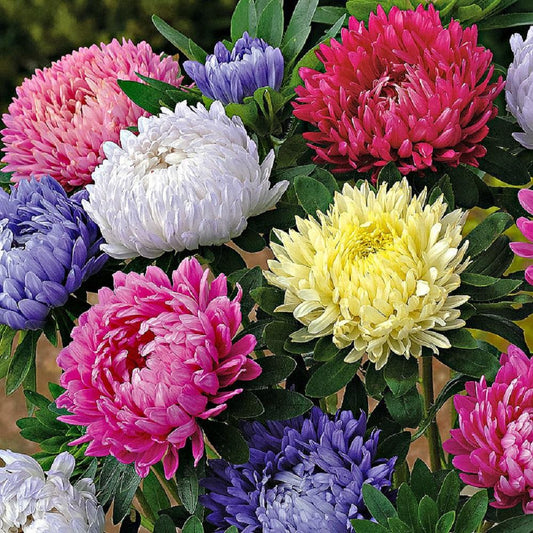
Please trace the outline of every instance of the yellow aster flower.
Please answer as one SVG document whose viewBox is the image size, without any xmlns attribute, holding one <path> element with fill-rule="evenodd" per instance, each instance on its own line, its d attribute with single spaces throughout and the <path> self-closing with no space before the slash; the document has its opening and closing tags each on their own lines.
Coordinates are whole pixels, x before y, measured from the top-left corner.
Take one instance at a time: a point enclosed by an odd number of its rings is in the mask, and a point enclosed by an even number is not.
<svg viewBox="0 0 533 533">
<path fill-rule="evenodd" d="M 414 197 L 406 179 L 389 187 L 384 183 L 375 194 L 365 181 L 359 190 L 346 184 L 341 193 L 337 193 L 326 215 L 318 212 L 318 218 L 296 219 L 297 230 L 275 232 L 283 245 L 271 244 L 276 260 L 269 261 L 270 272 L 264 273 L 270 283 L 285 290 L 284 303 L 276 310 L 290 313 L 305 326 L 292 335 L 293 340 L 303 342 L 319 337 L 333 335 L 333 341 L 338 348 L 353 347 L 345 360 L 354 363 L 366 353 L 379 370 L 386 362 L 390 352 L 407 357 L 419 357 L 424 346 L 437 353 L 439 349 L 451 347 L 448 339 L 440 332 L 464 326 L 458 307 L 468 300 L 468 296 L 450 294 L 460 286 L 460 274 L 469 263 L 464 258 L 468 244 L 459 245 L 466 214 L 459 209 L 445 215 L 447 206 L 442 197 L 430 205 L 426 203 L 426 191 Z"/>
</svg>

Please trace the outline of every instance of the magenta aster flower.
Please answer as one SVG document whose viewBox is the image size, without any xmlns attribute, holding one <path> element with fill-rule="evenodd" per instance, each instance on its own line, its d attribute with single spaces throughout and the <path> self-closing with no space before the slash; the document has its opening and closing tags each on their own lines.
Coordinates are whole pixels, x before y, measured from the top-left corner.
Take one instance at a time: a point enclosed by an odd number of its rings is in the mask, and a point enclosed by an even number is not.
<svg viewBox="0 0 533 533">
<path fill-rule="evenodd" d="M 533 360 L 529 358 L 516 346 L 510 344 L 507 354 L 502 354 L 500 361 L 502 366 L 498 372 L 494 383 L 488 387 L 484 376 L 479 382 L 466 382 L 466 396 L 458 395 L 454 396 L 454 404 L 459 416 L 459 428 L 451 430 L 451 438 L 442 445 L 446 451 L 454 456 L 453 465 L 463 471 L 461 478 L 467 484 L 478 487 L 494 487 L 495 502 L 490 505 L 499 508 L 509 508 L 521 503 L 525 513 L 533 515 Z"/>
<path fill-rule="evenodd" d="M 1 131 L 5 154 L 2 161 L 7 164 L 3 171 L 14 172 L 13 181 L 46 175 L 54 177 L 67 190 L 91 183 L 91 172 L 105 159 L 101 146 L 104 141 L 118 142 L 120 130 L 137 124 L 138 117 L 149 115 L 130 100 L 118 86 L 117 79 L 138 80 L 136 72 L 176 85 L 181 83 L 182 78 L 176 79 L 179 71 L 179 64 L 170 57 L 162 58 L 153 52 L 150 46 L 144 41 L 136 45 L 123 39 L 122 45 L 114 39 L 110 44 L 93 45 L 89 48 L 81 48 L 53 63 L 51 67 L 36 71 L 32 78 L 25 80 L 17 90 L 17 95 L 2 118 L 6 128 Z"/>
<path fill-rule="evenodd" d="M 203 454 L 204 445 L 198 420 L 216 416 L 224 410 L 228 399 L 243 391 L 235 386 L 236 380 L 251 380 L 261 373 L 261 367 L 248 356 L 255 347 L 256 339 L 250 334 L 235 342 L 231 341 L 241 324 L 240 292 L 234 300 L 228 299 L 226 277 L 222 274 L 209 284 L 209 270 L 203 270 L 197 259 L 189 258 L 182 262 L 170 280 L 162 270 L 156 267 L 148 267 L 145 275 L 116 273 L 114 279 L 114 291 L 103 287 L 99 292 L 99 302 L 80 317 L 79 324 L 72 332 L 72 342 L 58 355 L 58 364 L 64 370 L 60 383 L 67 391 L 57 399 L 57 405 L 68 410 L 73 414 L 60 417 L 61 421 L 87 427 L 86 435 L 70 444 L 90 442 L 86 454 L 90 456 L 113 456 L 123 463 L 135 463 L 136 472 L 144 478 L 148 473 L 150 466 L 162 460 L 167 479 L 174 475 L 178 466 L 178 451 L 191 439 L 194 458 L 197 462 Z"/>
<path fill-rule="evenodd" d="M 415 11 L 392 8 L 388 16 L 379 5 L 376 14 L 370 14 L 368 26 L 352 17 L 348 29 L 342 29 L 341 42 L 332 39 L 330 45 L 321 45 L 317 55 L 324 64 L 325 73 L 303 67 L 299 72 L 306 86 L 296 87 L 298 97 L 294 111 L 295 116 L 318 127 L 319 132 L 306 132 L 304 136 L 316 152 L 317 163 L 330 163 L 338 173 L 352 170 L 377 172 L 390 161 L 394 161 L 403 175 L 416 170 L 435 169 L 436 161 L 455 166 L 461 163 L 477 166 L 477 160 L 485 155 L 486 150 L 480 143 L 488 133 L 487 122 L 498 113 L 493 101 L 504 86 L 501 76 L 496 83 L 490 83 L 492 53 L 477 44 L 477 27 L 462 29 L 458 22 L 452 21 L 447 28 L 443 27 L 437 12 L 431 4 L 426 11 L 421 5 Z"/>
<path fill-rule="evenodd" d="M 532 242 L 527 243 L 523 242 L 516 242 L 510 243 L 511 248 L 516 255 L 526 258 L 531 259 L 533 258 L 533 221 L 525 217 L 521 217 L 515 222 L 525 238 Z M 533 189 L 523 189 L 518 192 L 518 197 L 521 204 L 524 209 L 533 215 Z M 525 278 L 527 282 L 533 286 L 533 265 L 529 265 L 525 271 Z"/>
</svg>

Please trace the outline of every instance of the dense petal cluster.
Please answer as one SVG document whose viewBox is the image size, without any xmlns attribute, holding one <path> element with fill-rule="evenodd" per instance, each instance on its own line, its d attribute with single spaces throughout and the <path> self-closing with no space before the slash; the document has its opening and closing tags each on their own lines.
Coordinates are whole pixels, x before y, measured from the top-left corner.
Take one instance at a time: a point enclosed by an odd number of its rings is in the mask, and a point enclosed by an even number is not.
<svg viewBox="0 0 533 533">
<path fill-rule="evenodd" d="M 81 191 L 69 198 L 59 183 L 49 177 L 45 177 L 39 182 L 35 180 L 21 182 L 8 193 L 0 188 L 0 322 L 14 329 L 38 329 L 43 327 L 50 309 L 65 304 L 69 295 L 80 287 L 83 281 L 100 270 L 108 257 L 100 251 L 102 238 L 95 223 L 88 217 L 81 205 L 81 201 L 87 197 L 86 191 Z"/>
<path fill-rule="evenodd" d="M 302 342 L 333 334 L 333 341 L 338 348 L 352 347 L 346 359 L 350 362 L 358 360 L 366 353 L 379 370 L 386 362 L 390 352 L 406 357 L 419 357 L 424 346 L 437 353 L 440 348 L 450 348 L 449 340 L 440 332 L 465 326 L 457 308 L 467 300 L 467 296 L 449 294 L 460 286 L 460 274 L 468 263 L 463 260 L 468 244 L 461 245 L 461 232 L 466 214 L 458 210 L 445 214 L 447 208 L 442 196 L 431 205 L 425 203 L 426 193 L 413 197 L 411 189 L 405 179 L 389 188 L 384 183 L 375 194 L 366 182 L 358 189 L 346 184 L 341 194 L 337 192 L 327 214 L 317 212 L 317 218 L 296 219 L 297 230 L 275 231 L 282 244 L 270 244 L 276 259 L 269 261 L 270 272 L 264 273 L 270 283 L 285 290 L 284 304 L 278 307 L 278 311 L 290 312 L 306 327 L 293 334 L 293 341 Z"/>
<path fill-rule="evenodd" d="M 523 131 L 513 133 L 513 137 L 523 146 L 528 149 L 533 149 L 533 27 L 530 27 L 525 41 L 519 33 L 513 34 L 510 40 L 511 48 L 514 54 L 514 58 L 507 72 L 506 87 L 505 92 L 507 105 L 509 110 L 516 119 Z"/>
<path fill-rule="evenodd" d="M 350 519 L 370 517 L 362 499 L 362 485 L 367 483 L 389 495 L 392 475 L 396 458 L 380 459 L 376 456 L 379 431 L 374 431 L 365 439 L 366 417 L 363 412 L 358 419 L 349 411 L 340 411 L 333 419 L 316 406 L 307 415 L 280 422 L 267 422 L 265 426 L 257 422 L 243 424 L 242 429 L 250 448 L 250 461 L 241 465 L 232 465 L 223 460 L 211 460 L 208 466 L 208 477 L 201 482 L 207 492 L 201 499 L 203 505 L 213 512 L 206 518 L 222 532 L 232 525 L 244 533 L 260 532 L 272 533 L 319 532 L 344 533 L 352 530 Z"/>
<path fill-rule="evenodd" d="M 494 383 L 488 387 L 484 375 L 479 382 L 466 382 L 467 396 L 455 395 L 454 402 L 459 418 L 459 429 L 451 429 L 451 438 L 443 444 L 444 450 L 455 456 L 453 460 L 454 466 L 464 472 L 460 476 L 465 483 L 478 487 L 493 487 L 495 500 L 491 505 L 498 508 L 509 508 L 521 503 L 525 513 L 533 515 L 533 360 L 528 357 L 516 346 L 510 345 L 506 354 L 502 354 L 500 361 L 502 366 L 498 372 Z"/>
<path fill-rule="evenodd" d="M 136 124 L 139 117 L 148 114 L 130 100 L 117 84 L 117 79 L 138 80 L 137 73 L 158 79 L 178 86 L 182 78 L 176 80 L 179 70 L 179 64 L 170 57 L 162 58 L 153 52 L 150 46 L 143 41 L 137 45 L 123 39 L 122 44 L 114 40 L 109 44 L 93 45 L 89 48 L 81 48 L 53 63 L 51 67 L 36 71 L 32 78 L 25 80 L 17 90 L 17 96 L 2 119 L 7 128 L 1 131 L 5 154 L 2 161 L 7 163 L 6 171 L 14 172 L 13 181 L 17 182 L 32 176 L 39 178 L 45 175 L 51 175 L 68 190 L 91 182 L 91 174 L 104 157 L 101 146 L 104 141 L 118 141 L 120 130 Z"/>
<path fill-rule="evenodd" d="M 280 48 L 274 48 L 261 39 L 250 37 L 248 33 L 244 32 L 243 36 L 237 40 L 231 53 L 221 41 L 215 45 L 214 53 L 206 58 L 205 65 L 196 61 L 185 61 L 183 65 L 185 71 L 194 81 L 203 94 L 212 99 L 220 101 L 224 104 L 235 103 L 242 103 L 245 97 L 253 95 L 256 89 L 264 87 L 270 87 L 278 91 L 283 80 L 284 68 L 284 61 Z"/>
<path fill-rule="evenodd" d="M 226 401 L 243 391 L 235 386 L 236 380 L 251 380 L 261 372 L 260 366 L 248 357 L 257 343 L 253 335 L 246 335 L 234 343 L 232 339 L 241 325 L 240 294 L 233 300 L 228 299 L 226 277 L 220 274 L 211 284 L 208 280 L 209 270 L 203 270 L 197 259 L 189 258 L 182 262 L 170 280 L 162 270 L 156 267 L 148 267 L 145 275 L 117 272 L 114 276 L 114 291 L 103 287 L 99 292 L 99 302 L 80 317 L 79 324 L 72 332 L 72 341 L 58 356 L 58 364 L 64 370 L 60 383 L 67 391 L 57 399 L 57 404 L 74 414 L 59 417 L 64 422 L 87 427 L 86 434 L 72 444 L 90 442 L 86 454 L 90 456 L 113 456 L 123 463 L 135 463 L 136 472 L 143 477 L 148 474 L 150 466 L 162 460 L 167 478 L 174 476 L 178 465 L 178 452 L 191 438 L 194 457 L 198 462 L 204 451 L 202 432 L 197 420 L 217 416 L 227 407 Z"/>
<path fill-rule="evenodd" d="M 521 242 L 515 242 L 509 244 L 516 255 L 529 259 L 533 259 L 533 221 L 525 217 L 519 217 L 516 222 L 518 227 L 524 236 L 526 238 L 530 241 L 529 243 Z M 533 189 L 523 189 L 518 192 L 519 200 L 524 209 L 533 215 Z M 528 265 L 525 271 L 525 278 L 527 282 L 533 286 L 533 265 Z"/>
<path fill-rule="evenodd" d="M 73 485 L 68 481 L 74 470 L 75 464 L 74 457 L 67 452 L 60 453 L 54 461 L 49 471 L 45 473 L 37 462 L 29 456 L 0 449 L 0 457 L 6 465 L 0 468 L 0 531 L 7 533 L 22 531 L 29 533 L 102 533 L 105 525 L 104 513 L 95 496 L 95 487 L 93 481 L 88 478 L 81 479 Z"/>
<path fill-rule="evenodd" d="M 214 102 L 208 111 L 201 103 L 195 108 L 189 107 L 186 102 L 180 102 L 173 111 L 164 108 L 160 115 L 140 119 L 138 125 L 139 135 L 126 130 L 120 132 L 121 147 L 113 143 L 105 143 L 104 150 L 107 158 L 93 173 L 94 185 L 89 185 L 90 199 L 83 206 L 98 225 L 107 243 L 102 248 L 114 258 L 127 258 L 139 255 L 153 259 L 168 251 L 194 250 L 203 245 L 222 244 L 241 234 L 247 226 L 248 217 L 260 214 L 274 205 L 286 189 L 288 182 L 280 182 L 271 188 L 269 176 L 275 158 L 272 151 L 260 165 L 256 143 L 248 136 L 240 118 L 226 116 L 222 103 Z"/>
<path fill-rule="evenodd" d="M 371 14 L 367 26 L 351 17 L 348 29 L 342 29 L 341 42 L 332 39 L 330 45 L 322 44 L 317 54 L 325 67 L 325 73 L 304 67 L 299 71 L 305 85 L 295 89 L 298 95 L 294 113 L 297 117 L 318 127 L 319 132 L 308 132 L 303 134 L 315 150 L 317 163 L 331 163 L 336 171 L 377 171 L 393 160 L 402 174 L 428 169 L 435 170 L 437 161 L 453 166 L 463 163 L 476 166 L 487 150 L 480 144 L 488 132 L 487 122 L 498 113 L 493 101 L 503 88 L 502 78 L 495 83 L 489 83 L 493 72 L 491 51 L 477 45 L 477 27 L 463 29 L 455 20 L 444 28 L 433 5 L 426 9 L 420 5 L 415 11 L 402 11 L 394 6 L 387 15 L 379 5 L 376 14 Z"/>
</svg>

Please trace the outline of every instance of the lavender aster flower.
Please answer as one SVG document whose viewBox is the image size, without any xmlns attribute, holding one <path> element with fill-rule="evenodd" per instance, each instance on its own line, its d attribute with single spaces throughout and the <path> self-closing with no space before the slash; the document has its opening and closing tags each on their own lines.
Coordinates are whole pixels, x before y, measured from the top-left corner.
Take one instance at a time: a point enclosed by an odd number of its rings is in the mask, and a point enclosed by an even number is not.
<svg viewBox="0 0 533 533">
<path fill-rule="evenodd" d="M 65 304 L 70 293 L 78 289 L 84 280 L 99 270 L 107 260 L 107 256 L 99 251 L 100 245 L 103 241 L 96 224 L 90 220 L 81 206 L 81 201 L 89 196 L 87 191 L 81 191 L 69 198 L 56 180 L 45 176 L 40 182 L 23 180 L 8 193 L 0 189 L 0 322 L 18 330 L 38 329 L 43 327 L 50 309 Z"/>
<path fill-rule="evenodd" d="M 207 493 L 201 497 L 202 504 L 213 512 L 207 518 L 221 531 L 232 525 L 246 533 L 260 531 L 273 533 L 326 531 L 333 533 L 353 531 L 349 519 L 370 517 L 364 505 L 362 497 L 362 485 L 367 482 L 388 495 L 395 459 L 376 459 L 379 431 L 375 431 L 365 440 L 367 419 L 364 413 L 357 420 L 350 411 L 341 411 L 332 419 L 315 406 L 307 415 L 281 422 L 267 422 L 265 426 L 257 422 L 244 423 L 242 429 L 250 448 L 250 461 L 242 465 L 232 465 L 223 460 L 210 461 L 208 469 L 209 476 L 201 482 Z"/>
<path fill-rule="evenodd" d="M 186 72 L 195 82 L 204 95 L 212 99 L 220 101 L 224 104 L 235 103 L 241 103 L 245 97 L 253 95 L 256 89 L 267 86 L 279 91 L 282 82 L 284 70 L 284 61 L 280 48 L 274 48 L 261 39 L 251 37 L 245 31 L 242 38 L 238 39 L 231 53 L 221 41 L 215 45 L 214 54 L 207 56 L 205 65 L 195 61 L 185 61 L 183 65 Z"/>
</svg>

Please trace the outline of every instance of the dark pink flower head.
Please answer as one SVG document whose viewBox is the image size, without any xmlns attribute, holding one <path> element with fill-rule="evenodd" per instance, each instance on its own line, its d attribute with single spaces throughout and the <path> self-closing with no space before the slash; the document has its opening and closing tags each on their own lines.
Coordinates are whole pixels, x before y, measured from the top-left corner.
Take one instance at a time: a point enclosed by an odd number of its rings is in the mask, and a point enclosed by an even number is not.
<svg viewBox="0 0 533 533">
<path fill-rule="evenodd" d="M 510 243 L 511 248 L 516 255 L 529 259 L 533 259 L 533 221 L 525 217 L 521 217 L 515 222 L 526 239 L 530 241 L 529 243 L 525 242 L 516 242 Z M 519 200 L 524 209 L 533 215 L 533 189 L 523 189 L 518 192 Z M 533 285 L 533 265 L 528 265 L 525 271 L 525 278 L 528 283 Z"/>
<path fill-rule="evenodd" d="M 122 44 L 115 39 L 109 44 L 93 45 L 89 48 L 81 48 L 53 63 L 51 67 L 36 71 L 30 79 L 26 79 L 17 89 L 17 95 L 2 118 L 6 128 L 1 131 L 5 154 L 2 161 L 7 164 L 3 171 L 14 172 L 13 181 L 51 175 L 67 190 L 91 183 L 91 172 L 105 159 L 101 146 L 104 141 L 118 142 L 120 130 L 137 124 L 139 117 L 149 115 L 128 98 L 118 86 L 117 79 L 138 80 L 136 72 L 178 86 L 183 78 L 177 79 L 180 65 L 170 57 L 162 58 L 153 52 L 150 46 L 144 41 L 136 45 L 129 41 L 123 40 Z"/>
<path fill-rule="evenodd" d="M 495 381 L 491 386 L 487 386 L 484 376 L 479 382 L 467 382 L 466 387 L 467 396 L 458 395 L 454 396 L 454 404 L 459 416 L 459 429 L 451 429 L 451 438 L 443 444 L 445 451 L 455 456 L 453 462 L 455 467 L 465 472 L 460 476 L 465 483 L 478 487 L 494 487 L 495 502 L 490 505 L 499 508 L 509 508 L 521 503 L 525 513 L 533 514 L 533 362 L 516 346 L 510 345 L 507 354 L 502 354 L 500 361 L 502 366 L 498 372 Z"/>
<path fill-rule="evenodd" d="M 458 22 L 453 21 L 444 29 L 437 13 L 431 4 L 426 11 L 421 5 L 414 11 L 403 11 L 393 6 L 388 16 L 379 5 L 376 14 L 371 14 L 367 27 L 352 16 L 348 28 L 341 31 L 341 42 L 332 39 L 330 45 L 321 45 L 317 55 L 325 66 L 325 73 L 303 67 L 299 72 L 306 85 L 295 88 L 299 97 L 294 105 L 295 116 L 318 127 L 319 131 L 303 133 L 316 152 L 315 160 L 320 163 L 330 163 L 338 173 L 352 170 L 377 172 L 390 161 L 394 161 L 403 175 L 416 170 L 435 169 L 435 163 L 440 161 L 454 167 L 463 162 L 477 167 L 477 159 L 485 155 L 486 150 L 480 143 L 488 133 L 487 122 L 498 113 L 493 101 L 504 86 L 501 76 L 497 83 L 490 84 L 492 53 L 477 44 L 477 27 L 462 29 Z"/>
<path fill-rule="evenodd" d="M 145 275 L 117 272 L 114 276 L 114 290 L 103 288 L 99 291 L 99 303 L 80 316 L 79 324 L 72 332 L 72 341 L 58 356 L 58 364 L 64 370 L 60 383 L 67 391 L 58 398 L 57 404 L 73 414 L 60 417 L 62 421 L 87 427 L 86 435 L 71 444 L 90 442 L 86 454 L 92 456 L 113 456 L 123 463 L 135 463 L 136 472 L 143 477 L 148 474 L 150 466 L 162 460 L 167 479 L 174 475 L 178 466 L 178 451 L 191 439 L 194 458 L 198 462 L 204 451 L 202 432 L 197 420 L 216 416 L 226 408 L 226 401 L 243 391 L 235 386 L 236 380 L 251 380 L 260 374 L 261 367 L 248 356 L 257 343 L 253 335 L 246 335 L 236 342 L 231 342 L 241 324 L 240 294 L 232 301 L 227 296 L 226 277 L 222 274 L 209 284 L 209 270 L 204 271 L 196 259 L 190 258 L 183 261 L 173 274 L 171 282 L 163 271 L 156 267 L 148 267 Z"/>
</svg>

